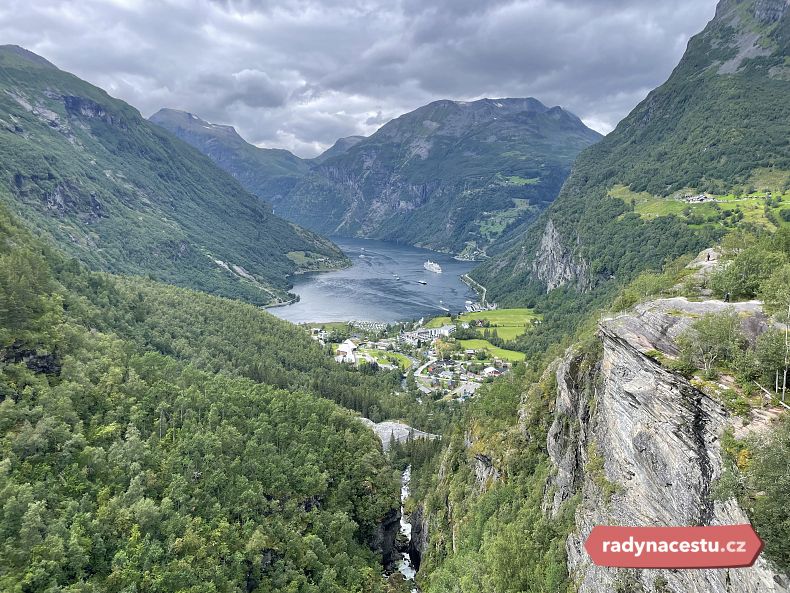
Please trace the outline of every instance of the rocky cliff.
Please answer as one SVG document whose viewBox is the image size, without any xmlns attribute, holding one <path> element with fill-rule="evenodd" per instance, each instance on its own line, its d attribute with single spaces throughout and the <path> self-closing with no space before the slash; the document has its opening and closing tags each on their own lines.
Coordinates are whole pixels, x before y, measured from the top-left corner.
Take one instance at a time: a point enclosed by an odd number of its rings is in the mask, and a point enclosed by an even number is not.
<svg viewBox="0 0 790 593">
<path fill-rule="evenodd" d="M 533 274 L 536 279 L 545 285 L 547 292 L 567 283 L 582 291 L 588 289 L 591 283 L 591 279 L 589 275 L 589 265 L 582 259 L 575 257 L 571 249 L 564 245 L 562 237 L 553 222 L 549 220 L 546 225 L 537 250 L 535 258 L 531 265 Z"/>
<path fill-rule="evenodd" d="M 563 501 L 580 492 L 581 501 L 575 512 L 575 530 L 567 539 L 568 568 L 581 593 L 609 591 L 752 593 L 788 591 L 788 578 L 775 572 L 762 557 L 751 569 L 665 571 L 611 569 L 592 565 L 582 545 L 594 525 L 707 525 L 748 523 L 747 516 L 734 500 L 716 500 L 711 490 L 723 467 L 720 438 L 732 420 L 720 402 L 661 365 L 657 353 L 668 356 L 678 354 L 674 339 L 699 315 L 733 306 L 742 315 L 742 330 L 753 339 L 767 327 L 757 303 L 726 304 L 719 301 L 691 302 L 678 297 L 639 305 L 633 313 L 603 320 L 598 328 L 603 352 L 597 364 L 583 366 L 581 357 L 571 350 L 556 366 L 557 391 L 555 418 L 547 439 L 547 449 L 557 471 L 547 487 L 545 502 L 547 512 L 557 514 Z"/>
</svg>

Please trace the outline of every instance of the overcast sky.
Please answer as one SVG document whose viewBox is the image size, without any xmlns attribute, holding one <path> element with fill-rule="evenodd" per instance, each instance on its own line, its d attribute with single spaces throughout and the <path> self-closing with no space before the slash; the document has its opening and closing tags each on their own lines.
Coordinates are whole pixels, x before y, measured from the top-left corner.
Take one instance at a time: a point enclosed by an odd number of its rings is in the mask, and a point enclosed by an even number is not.
<svg viewBox="0 0 790 593">
<path fill-rule="evenodd" d="M 715 11 L 716 0 L 75 0 L 2 0 L 0 7 L 0 43 L 20 44 L 135 106 L 147 117 L 162 107 L 186 109 L 214 123 L 234 124 L 242 136 L 260 146 L 289 148 L 301 156 L 313 156 L 344 135 L 369 134 L 390 119 L 439 98 L 467 99 L 532 96 L 549 105 L 560 105 L 579 115 L 588 125 L 605 134 L 653 88 L 665 80 L 681 56 L 690 36 L 702 29 Z"/>
</svg>

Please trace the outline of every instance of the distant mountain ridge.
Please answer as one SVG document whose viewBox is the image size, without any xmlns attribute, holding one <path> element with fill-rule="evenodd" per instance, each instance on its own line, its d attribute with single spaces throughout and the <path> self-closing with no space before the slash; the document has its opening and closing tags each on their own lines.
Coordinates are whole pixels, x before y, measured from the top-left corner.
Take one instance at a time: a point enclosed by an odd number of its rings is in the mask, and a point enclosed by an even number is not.
<svg viewBox="0 0 790 593">
<path fill-rule="evenodd" d="M 127 274 L 150 275 L 159 280 L 263 304 L 286 299 L 289 275 L 301 270 L 339 265 L 348 260 L 334 244 L 273 215 L 271 209 L 192 147 L 142 118 L 137 110 L 28 51 L 15 46 L 1 46 L 0 51 L 0 200 L 38 232 L 47 235 L 73 256 L 98 269 Z"/>
<path fill-rule="evenodd" d="M 188 112 L 165 108 L 160 110 L 149 118 L 150 121 L 162 127 L 194 147 L 210 158 L 220 167 L 232 175 L 250 192 L 270 202 L 281 200 L 310 169 L 309 163 L 286 150 L 259 148 L 245 141 L 237 132 L 233 126 L 209 123 L 196 115 Z"/>
<path fill-rule="evenodd" d="M 535 99 L 474 100 L 473 102 L 439 100 L 395 119 L 342 153 L 324 160 L 296 186 L 286 200 L 275 205 L 279 213 L 321 233 L 367 237 L 399 241 L 475 258 L 515 235 L 553 200 L 579 151 L 600 139 L 600 135 L 586 127 L 577 117 L 558 107 L 548 108 Z"/>
<path fill-rule="evenodd" d="M 339 139 L 329 150 L 312 160 L 299 160 L 288 173 L 286 182 L 270 169 L 274 151 L 239 143 L 239 136 L 184 112 L 163 110 L 150 118 L 207 154 L 257 196 L 271 202 L 278 214 L 321 233 L 395 240 L 471 257 L 480 257 L 515 236 L 554 199 L 578 152 L 601 138 L 599 134 L 588 128 L 574 115 L 558 107 L 549 108 L 533 98 L 471 101 L 437 101 L 393 120 L 369 137 L 353 136 Z"/>
</svg>

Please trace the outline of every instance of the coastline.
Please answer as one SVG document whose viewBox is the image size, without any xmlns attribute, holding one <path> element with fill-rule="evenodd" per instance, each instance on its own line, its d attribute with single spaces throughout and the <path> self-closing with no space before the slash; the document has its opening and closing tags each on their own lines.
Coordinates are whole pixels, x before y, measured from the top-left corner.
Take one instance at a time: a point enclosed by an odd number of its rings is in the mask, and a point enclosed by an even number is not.
<svg viewBox="0 0 790 593">
<path fill-rule="evenodd" d="M 467 273 L 460 276 L 461 280 L 468 286 L 477 293 L 481 300 L 481 302 L 484 306 L 486 303 L 486 297 L 487 289 L 482 285 L 470 277 Z"/>
</svg>

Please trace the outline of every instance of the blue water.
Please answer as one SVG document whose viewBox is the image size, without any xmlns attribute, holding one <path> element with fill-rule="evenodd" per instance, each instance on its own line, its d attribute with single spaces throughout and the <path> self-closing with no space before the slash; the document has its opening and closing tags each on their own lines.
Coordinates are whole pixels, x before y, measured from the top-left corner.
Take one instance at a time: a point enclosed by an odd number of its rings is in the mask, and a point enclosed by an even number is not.
<svg viewBox="0 0 790 593">
<path fill-rule="evenodd" d="M 460 276 L 474 268 L 474 263 L 457 261 L 446 255 L 423 249 L 388 242 L 362 239 L 332 238 L 353 261 L 353 266 L 345 270 L 304 275 L 296 278 L 292 291 L 300 296 L 300 302 L 291 305 L 268 309 L 276 316 L 296 323 L 358 320 L 362 321 L 389 322 L 411 320 L 444 314 L 449 310 L 456 312 L 463 311 L 466 300 L 477 300 L 476 294 L 461 281 Z M 442 265 L 443 273 L 435 274 L 424 269 L 423 264 L 429 259 Z M 418 284 L 419 279 L 426 281 L 427 285 Z"/>
</svg>

